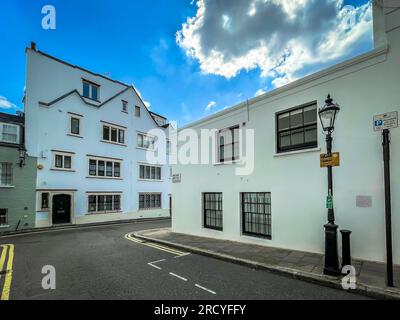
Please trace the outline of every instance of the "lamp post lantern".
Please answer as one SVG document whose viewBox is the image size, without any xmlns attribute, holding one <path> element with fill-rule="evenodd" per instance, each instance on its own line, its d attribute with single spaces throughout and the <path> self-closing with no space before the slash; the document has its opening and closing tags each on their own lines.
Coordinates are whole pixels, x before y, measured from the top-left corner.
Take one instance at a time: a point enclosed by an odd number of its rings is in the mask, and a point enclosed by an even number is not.
<svg viewBox="0 0 400 320">
<path fill-rule="evenodd" d="M 338 225 L 335 224 L 335 220 L 333 204 L 333 189 L 332 166 L 328 166 L 328 195 L 327 199 L 328 217 L 328 222 L 325 226 L 325 259 L 324 274 L 335 276 L 340 274 L 339 265 L 337 234 Z M 332 156 L 332 134 L 334 130 L 335 122 L 337 115 L 340 110 L 339 105 L 334 103 L 330 95 L 328 95 L 325 105 L 319 111 L 319 116 L 323 129 L 326 134 L 327 154 L 328 157 Z"/>
</svg>

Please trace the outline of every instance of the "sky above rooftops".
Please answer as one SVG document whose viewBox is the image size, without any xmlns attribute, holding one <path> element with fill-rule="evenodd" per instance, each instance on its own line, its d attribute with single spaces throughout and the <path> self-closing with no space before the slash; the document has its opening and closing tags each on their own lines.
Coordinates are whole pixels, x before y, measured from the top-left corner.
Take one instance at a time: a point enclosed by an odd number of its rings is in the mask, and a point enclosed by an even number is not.
<svg viewBox="0 0 400 320">
<path fill-rule="evenodd" d="M 231 106 L 312 73 L 372 49 L 372 17 L 370 3 L 366 0 L 204 0 L 143 1 L 123 0 L 52 1 L 32 0 L 1 0 L 0 7 L 0 112 L 14 113 L 22 108 L 22 101 L 25 79 L 25 48 L 32 41 L 36 42 L 39 50 L 85 68 L 135 86 L 149 105 L 151 110 L 183 125 Z M 51 4 L 56 10 L 56 30 L 46 30 L 42 28 L 42 7 Z"/>
</svg>

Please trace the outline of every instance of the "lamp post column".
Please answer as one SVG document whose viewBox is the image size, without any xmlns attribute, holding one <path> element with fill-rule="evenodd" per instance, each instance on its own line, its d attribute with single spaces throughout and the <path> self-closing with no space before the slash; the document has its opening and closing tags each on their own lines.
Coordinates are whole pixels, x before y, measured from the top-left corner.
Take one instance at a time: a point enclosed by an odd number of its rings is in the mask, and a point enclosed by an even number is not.
<svg viewBox="0 0 400 320">
<path fill-rule="evenodd" d="M 338 227 L 335 223 L 334 211 L 333 207 L 333 203 L 331 202 L 332 206 L 328 206 L 328 222 L 325 226 L 325 259 L 324 274 L 329 275 L 335 276 L 340 274 L 339 266 L 337 234 Z M 333 187 L 332 166 L 328 166 L 328 196 L 331 197 L 333 196 Z M 326 136 L 327 152 L 328 156 L 332 156 L 332 136 L 330 131 Z"/>
</svg>

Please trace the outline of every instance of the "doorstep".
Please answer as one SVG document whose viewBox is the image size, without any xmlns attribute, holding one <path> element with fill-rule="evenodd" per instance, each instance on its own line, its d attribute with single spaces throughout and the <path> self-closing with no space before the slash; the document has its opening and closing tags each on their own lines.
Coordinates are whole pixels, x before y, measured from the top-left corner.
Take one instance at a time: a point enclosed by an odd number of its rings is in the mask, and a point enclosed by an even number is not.
<svg viewBox="0 0 400 320">
<path fill-rule="evenodd" d="M 323 275 L 323 255 L 312 253 L 255 245 L 250 244 L 182 234 L 172 232 L 170 228 L 146 230 L 134 233 L 135 236 L 143 240 L 163 244 L 190 252 L 212 257 L 244 265 L 277 273 L 297 279 L 315 283 L 334 288 L 344 290 L 342 286 L 342 277 L 335 277 Z M 385 264 L 353 259 L 352 264 L 356 270 L 357 276 L 356 289 L 348 291 L 379 299 L 392 299 L 400 300 L 400 266 L 395 266 L 395 280 L 396 288 L 388 288 L 385 284 Z"/>
</svg>

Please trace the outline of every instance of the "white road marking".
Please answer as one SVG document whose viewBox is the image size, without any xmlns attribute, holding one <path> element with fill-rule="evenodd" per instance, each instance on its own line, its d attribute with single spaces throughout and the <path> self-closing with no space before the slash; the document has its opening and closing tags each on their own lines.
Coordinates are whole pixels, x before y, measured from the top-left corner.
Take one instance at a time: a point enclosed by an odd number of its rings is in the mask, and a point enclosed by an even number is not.
<svg viewBox="0 0 400 320">
<path fill-rule="evenodd" d="M 197 284 L 195 284 L 196 287 L 208 292 L 214 295 L 216 295 L 216 292 L 215 292 L 204 287 Z"/>
<path fill-rule="evenodd" d="M 157 263 L 165 261 L 165 259 L 162 259 L 160 260 L 148 263 L 148 265 L 159 270 L 162 270 L 162 268 L 158 266 L 154 265 Z"/>
<path fill-rule="evenodd" d="M 169 274 L 172 276 L 173 276 L 184 281 L 189 281 L 187 279 L 176 274 L 170 272 Z"/>
</svg>

